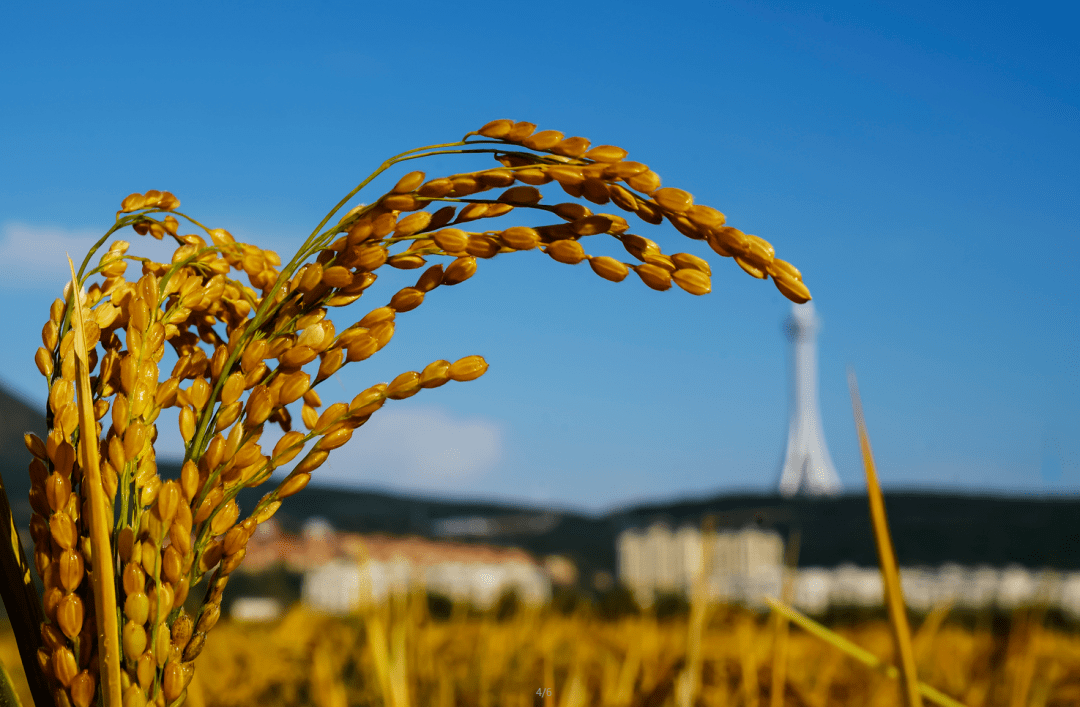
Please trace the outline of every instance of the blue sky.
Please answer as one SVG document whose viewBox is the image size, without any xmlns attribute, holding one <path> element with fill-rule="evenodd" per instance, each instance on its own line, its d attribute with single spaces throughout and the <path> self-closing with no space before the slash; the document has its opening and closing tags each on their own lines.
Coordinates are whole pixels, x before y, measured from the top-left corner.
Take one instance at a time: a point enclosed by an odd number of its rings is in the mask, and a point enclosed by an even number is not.
<svg viewBox="0 0 1080 707">
<path fill-rule="evenodd" d="M 32 361 L 49 305 L 63 283 L 64 250 L 80 255 L 108 227 L 124 195 L 151 189 L 172 190 L 192 216 L 289 256 L 333 204 L 387 157 L 420 145 L 450 141 L 494 118 L 511 118 L 626 148 L 665 179 L 725 213 L 729 224 L 762 236 L 803 272 L 824 323 L 819 341 L 821 408 L 828 445 L 846 489 L 864 488 L 845 375 L 854 366 L 883 486 L 1075 495 L 1080 489 L 1080 391 L 1077 311 L 1079 152 L 1077 13 L 1058 4 L 807 3 L 379 3 L 185 3 L 155 10 L 139 4 L 11 5 L 0 12 L 0 285 L 7 337 L 0 350 L 3 383 L 42 405 L 47 391 Z M 670 252 L 694 252 L 713 263 L 713 293 L 704 297 L 650 290 L 633 276 L 617 285 L 534 252 L 498 257 L 465 284 L 435 292 L 420 309 L 399 316 L 396 339 L 374 359 L 347 367 L 323 389 L 328 403 L 436 359 L 482 354 L 492 366 L 485 377 L 390 404 L 319 472 L 318 482 L 599 510 L 631 501 L 775 487 L 786 436 L 790 360 L 781 325 L 791 306 L 777 290 L 666 226 L 638 229 Z M 384 302 L 416 273 L 389 273 L 338 322 L 341 328 Z M 463 158 L 419 165 L 431 175 L 487 168 L 487 159 Z M 179 450 L 179 434 L 165 422 L 158 454 Z M 130 233 L 134 253 L 163 253 L 157 243 Z M 405 170 L 383 177 L 359 200 L 372 201 Z"/>
</svg>

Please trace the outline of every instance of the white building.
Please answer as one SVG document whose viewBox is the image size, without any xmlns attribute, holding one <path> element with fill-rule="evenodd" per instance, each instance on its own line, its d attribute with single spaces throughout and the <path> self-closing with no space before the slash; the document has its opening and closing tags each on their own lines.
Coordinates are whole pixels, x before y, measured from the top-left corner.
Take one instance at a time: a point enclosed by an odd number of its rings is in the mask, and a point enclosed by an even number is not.
<svg viewBox="0 0 1080 707">
<path fill-rule="evenodd" d="M 302 600 L 308 607 L 329 613 L 344 614 L 371 603 L 381 603 L 392 595 L 401 595 L 413 589 L 442 593 L 456 602 L 466 602 L 481 610 L 491 608 L 505 591 L 514 590 L 525 605 L 541 605 L 551 597 L 551 582 L 542 566 L 521 550 L 429 541 L 416 538 L 392 538 L 388 536 L 354 537 L 347 544 L 352 550 L 305 572 L 302 587 Z"/>
<path fill-rule="evenodd" d="M 1061 573 L 1046 569 L 1033 571 L 1014 564 L 999 570 L 990 566 L 966 567 L 949 563 L 938 568 L 906 567 L 899 569 L 906 606 L 923 612 L 947 602 L 958 608 L 995 608 L 1006 610 L 1041 602 L 1080 617 L 1080 572 Z M 641 606 L 651 606 L 658 592 L 676 592 L 691 596 L 695 579 L 705 566 L 705 543 L 699 530 L 687 524 L 674 533 L 667 524 L 657 522 L 644 531 L 629 529 L 618 535 L 617 544 L 619 580 L 630 589 Z M 713 533 L 711 559 L 704 585 L 707 597 L 719 601 L 759 605 L 761 595 L 779 597 L 782 575 L 783 542 L 776 532 L 751 529 Z M 820 614 L 831 606 L 874 607 L 884 605 L 882 578 L 876 567 L 864 568 L 848 564 L 833 568 L 803 568 L 793 572 L 793 605 L 807 613 Z"/>
<path fill-rule="evenodd" d="M 619 580 L 630 588 L 638 602 L 645 606 L 650 605 L 658 592 L 691 593 L 695 579 L 706 564 L 705 547 L 700 531 L 687 525 L 674 532 L 665 524 L 656 523 L 643 532 L 628 530 L 618 535 L 617 546 Z M 711 538 L 710 571 L 704 582 L 709 596 L 734 600 L 763 593 L 778 593 L 781 575 L 783 544 L 779 534 L 754 529 L 716 533 Z"/>
</svg>

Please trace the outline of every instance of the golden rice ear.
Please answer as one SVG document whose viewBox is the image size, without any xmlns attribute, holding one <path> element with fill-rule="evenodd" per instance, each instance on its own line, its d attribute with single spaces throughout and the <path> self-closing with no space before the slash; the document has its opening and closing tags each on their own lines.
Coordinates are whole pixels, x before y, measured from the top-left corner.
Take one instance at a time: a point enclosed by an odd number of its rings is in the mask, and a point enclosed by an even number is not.
<svg viewBox="0 0 1080 707">
<path fill-rule="evenodd" d="M 549 150 L 561 141 L 564 137 L 561 132 L 554 130 L 546 130 L 534 134 L 520 141 L 524 146 L 537 151 L 545 151 Z"/>
<path fill-rule="evenodd" d="M 126 597 L 122 641 L 131 651 L 123 687 L 131 705 L 183 701 L 192 667 L 220 613 L 225 580 L 244 558 L 251 530 L 309 482 L 312 473 L 389 399 L 400 400 L 448 382 L 474 380 L 488 369 L 481 356 L 434 363 L 368 389 L 348 404 L 334 403 L 318 414 L 322 402 L 312 388 L 347 363 L 366 359 L 387 345 L 395 333 L 395 314 L 417 308 L 431 289 L 462 282 L 475 274 L 478 258 L 538 248 L 556 261 L 573 265 L 587 259 L 596 275 L 615 282 L 624 280 L 632 267 L 613 258 L 587 256 L 578 238 L 610 233 L 640 262 L 633 269 L 648 287 L 665 291 L 674 284 L 697 296 L 711 291 L 710 266 L 702 259 L 682 252 L 668 257 L 654 242 L 630 234 L 627 219 L 576 203 L 544 207 L 537 187 L 554 182 L 568 195 L 596 204 L 610 203 L 652 225 L 670 222 L 681 235 L 704 240 L 756 277 L 772 276 L 781 293 L 797 300 L 808 294 L 797 270 L 775 259 L 771 244 L 726 226 L 723 213 L 695 203 L 687 191 L 661 187 L 660 178 L 643 163 L 627 161 L 624 149 L 504 119 L 490 122 L 468 136 L 520 144 L 545 154 L 528 154 L 515 148 L 485 149 L 502 166 L 427 180 L 424 172 L 409 172 L 373 204 L 352 207 L 329 228 L 334 209 L 296 258 L 283 266 L 278 254 L 236 240 L 221 228 L 205 235 L 180 235 L 178 218 L 158 219 L 144 210 L 175 208 L 180 203 L 168 192 L 135 193 L 123 202 L 138 233 L 175 236 L 179 246 L 168 263 L 142 262 L 141 279 L 125 282 L 127 244 L 114 243 L 99 263 L 106 282 L 91 286 L 80 304 L 97 312 L 80 320 L 85 341 L 105 347 L 93 413 L 99 420 L 112 410 L 112 423 L 100 448 L 109 454 L 99 473 L 110 499 L 122 487 L 126 508 L 134 495 L 139 533 L 123 526 L 118 537 Z M 27 440 L 40 455 L 32 472 L 33 539 L 54 549 L 35 552 L 35 562 L 46 583 L 45 607 L 53 643 L 42 657 L 51 677 L 68 686 L 56 698 L 77 705 L 94 701 L 91 639 L 83 642 L 72 666 L 59 648 L 93 631 L 73 598 L 95 554 L 79 530 L 92 512 L 63 476 L 76 469 L 63 444 L 81 426 L 71 381 L 76 378 L 74 334 L 68 332 L 64 300 L 53 304 L 35 363 L 50 380 L 49 403 L 56 422 L 47 442 Z M 325 312 L 354 302 L 377 279 L 374 271 L 386 264 L 398 269 L 426 268 L 411 287 L 400 287 L 390 300 L 338 335 Z M 153 452 L 158 410 L 176 406 L 185 446 L 196 445 L 175 483 L 159 478 Z M 527 208 L 556 213 L 562 223 L 469 233 L 446 226 L 496 217 Z M 268 481 L 274 469 L 297 459 L 300 464 L 241 526 L 232 490 Z M 171 630 L 160 621 L 215 564 L 219 567 L 194 622 L 183 613 Z M 286 435 L 269 455 L 257 443 L 266 421 L 279 423 Z M 178 361 L 171 376 L 159 386 L 157 364 L 167 341 L 177 349 Z M 632 702 L 634 673 L 619 678 Z M 313 434 L 291 431 L 294 413 Z M 227 278 L 233 270 L 246 274 L 251 287 Z M 425 210 L 436 199 L 459 202 L 429 212 Z M 448 256 L 447 263 L 426 267 L 425 258 Z M 303 406 L 292 414 L 286 406 L 303 398 Z M 318 359 L 316 377 L 303 371 Z M 49 461 L 58 472 L 55 480 L 46 473 Z M 422 155 L 408 152 L 390 162 Z M 84 362 L 94 369 L 96 352 Z M 488 198 L 472 196 L 496 188 Z M 756 671 L 744 661 L 747 676 Z"/>
<path fill-rule="evenodd" d="M 394 295 L 390 301 L 390 305 L 396 312 L 405 312 L 410 311 L 418 307 L 424 301 L 424 292 L 416 288 L 408 287 L 401 290 Z"/>
<path fill-rule="evenodd" d="M 432 236 L 432 238 L 437 245 L 449 254 L 464 253 L 468 240 L 468 236 L 464 231 L 454 228 L 445 228 Z"/>
<path fill-rule="evenodd" d="M 650 200 L 646 200 L 637 202 L 636 215 L 647 223 L 654 225 L 660 225 L 663 221 L 663 214 L 658 205 L 654 202 Z"/>
<path fill-rule="evenodd" d="M 737 256 L 735 258 L 736 263 L 748 274 L 758 279 L 765 279 L 767 274 L 764 268 L 759 266 L 744 258 Z"/>
<path fill-rule="evenodd" d="M 526 227 L 512 227 L 500 233 L 499 238 L 505 245 L 516 250 L 529 250 L 534 248 L 540 243 L 540 237 L 536 230 Z"/>
<path fill-rule="evenodd" d="M 671 285 L 671 276 L 668 271 L 654 264 L 646 263 L 633 268 L 646 285 L 654 290 L 663 291 L 670 289 Z"/>
<path fill-rule="evenodd" d="M 386 390 L 386 397 L 395 400 L 401 400 L 415 395 L 421 389 L 421 378 L 420 373 L 414 371 L 410 371 L 401 374 L 394 379 L 389 385 Z"/>
<path fill-rule="evenodd" d="M 804 284 L 800 281 L 790 278 L 785 275 L 778 273 L 773 279 L 775 285 L 780 292 L 788 299 L 797 304 L 804 304 L 812 299 L 809 291 Z"/>
<path fill-rule="evenodd" d="M 637 191 L 651 195 L 660 188 L 661 182 L 660 177 L 654 172 L 648 170 L 630 177 L 625 180 L 628 186 Z"/>
<path fill-rule="evenodd" d="M 559 262 L 572 265 L 580 262 L 586 257 L 583 247 L 575 240 L 566 239 L 553 242 L 547 248 L 547 253 L 550 257 Z"/>
<path fill-rule="evenodd" d="M 698 269 L 678 269 L 672 274 L 672 278 L 678 286 L 688 293 L 700 296 L 711 292 L 711 282 L 709 276 Z"/>
<path fill-rule="evenodd" d="M 584 154 L 585 158 L 598 162 L 609 163 L 618 163 L 625 159 L 627 152 L 624 148 L 608 145 L 599 145 L 594 147 Z"/>
<path fill-rule="evenodd" d="M 660 188 L 652 194 L 654 199 L 662 208 L 671 213 L 680 215 L 685 214 L 694 207 L 692 195 L 685 191 L 674 188 Z M 708 213 L 709 212 L 698 211 L 697 214 Z M 715 213 L 719 216 L 719 211 Z"/>
<path fill-rule="evenodd" d="M 770 243 L 759 237 L 754 235 L 746 235 L 747 243 L 747 251 L 741 256 L 763 270 L 774 260 L 775 252 L 773 247 Z"/>
<path fill-rule="evenodd" d="M 474 380 L 482 376 L 488 369 L 488 363 L 480 356 L 474 355 L 460 359 L 448 367 L 447 374 L 453 380 L 459 382 L 464 382 Z"/>
<path fill-rule="evenodd" d="M 421 211 L 412 214 L 400 220 L 396 225 L 394 232 L 395 236 L 400 237 L 405 237 L 413 235 L 426 229 L 430 223 L 433 215 L 425 211 Z"/>
<path fill-rule="evenodd" d="M 405 194 L 414 191 L 424 182 L 425 174 L 419 171 L 415 171 L 409 173 L 402 177 L 392 189 L 391 192 L 395 194 Z"/>
<path fill-rule="evenodd" d="M 725 215 L 721 212 L 709 206 L 698 204 L 694 204 L 685 212 L 688 219 L 696 226 L 703 229 L 713 229 L 723 227 L 726 221 Z"/>
<path fill-rule="evenodd" d="M 609 217 L 599 214 L 597 215 L 587 216 L 571 223 L 570 228 L 579 236 L 589 236 L 607 232 L 612 227 L 613 221 Z"/>
<path fill-rule="evenodd" d="M 780 275 L 802 282 L 802 277 L 801 272 L 788 262 L 774 258 L 772 262 L 768 265 L 767 270 L 769 274 L 775 277 Z"/>
<path fill-rule="evenodd" d="M 670 256 L 671 260 L 677 268 L 682 269 L 688 268 L 697 270 L 707 275 L 711 275 L 711 268 L 708 262 L 701 258 L 687 253 L 677 253 Z"/>
<path fill-rule="evenodd" d="M 541 200 L 542 196 L 539 190 L 531 186 L 519 186 L 506 190 L 499 198 L 499 200 L 510 204 L 529 205 L 536 204 Z"/>
<path fill-rule="evenodd" d="M 502 139 L 507 137 L 511 132 L 515 125 L 513 121 L 505 119 L 497 119 L 486 124 L 477 131 L 478 135 L 494 139 Z"/>
<path fill-rule="evenodd" d="M 637 212 L 640 208 L 638 200 L 628 190 L 617 184 L 608 184 L 608 190 L 611 201 L 624 211 Z"/>
<path fill-rule="evenodd" d="M 430 364 L 421 372 L 420 379 L 420 386 L 426 388 L 433 388 L 443 385 L 451 380 L 449 373 L 451 365 L 449 361 L 443 360 L 439 360 Z"/>
<path fill-rule="evenodd" d="M 572 157 L 581 157 L 588 151 L 590 143 L 587 139 L 580 137 L 570 137 L 562 140 L 550 149 L 556 154 Z"/>
<path fill-rule="evenodd" d="M 554 179 L 545 169 L 538 167 L 537 168 L 519 169 L 514 174 L 516 180 L 528 185 L 534 186 L 538 186 L 550 183 Z"/>
<path fill-rule="evenodd" d="M 629 270 L 628 266 L 610 257 L 604 256 L 595 256 L 589 258 L 589 263 L 594 272 L 601 277 L 612 282 L 620 282 L 625 279 L 628 274 Z"/>
<path fill-rule="evenodd" d="M 312 472 L 324 463 L 329 455 L 325 450 L 313 449 L 297 466 L 291 479 L 287 479 L 283 484 L 278 494 L 278 498 L 284 498 L 297 492 L 306 486 Z"/>
<path fill-rule="evenodd" d="M 465 251 L 469 254 L 476 257 L 485 258 L 490 258 L 498 254 L 502 246 L 499 240 L 493 237 L 478 234 L 469 236 Z"/>
<path fill-rule="evenodd" d="M 475 176 L 485 187 L 498 188 L 511 186 L 515 180 L 514 174 L 510 170 L 504 169 L 491 169 L 479 173 Z"/>
<path fill-rule="evenodd" d="M 415 269 L 421 267 L 427 263 L 422 256 L 407 253 L 394 255 L 387 258 L 386 263 L 392 267 L 399 269 Z"/>
<path fill-rule="evenodd" d="M 581 184 L 581 196 L 594 203 L 600 205 L 607 204 L 610 200 L 610 196 L 609 187 L 607 183 L 599 179 L 591 178 L 587 178 Z"/>
<path fill-rule="evenodd" d="M 520 142 L 533 133 L 536 128 L 535 124 L 523 121 L 514 124 L 504 139 L 510 142 Z"/>
<path fill-rule="evenodd" d="M 447 267 L 444 273 L 443 284 L 449 286 L 457 284 L 466 280 L 473 276 L 476 271 L 476 257 L 468 256 L 458 258 Z"/>
</svg>

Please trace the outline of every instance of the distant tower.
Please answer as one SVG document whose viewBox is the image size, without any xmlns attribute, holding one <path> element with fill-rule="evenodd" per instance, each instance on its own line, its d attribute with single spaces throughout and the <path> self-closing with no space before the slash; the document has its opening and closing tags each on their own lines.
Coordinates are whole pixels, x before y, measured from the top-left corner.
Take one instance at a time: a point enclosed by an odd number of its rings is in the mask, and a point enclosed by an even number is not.
<svg viewBox="0 0 1080 707">
<path fill-rule="evenodd" d="M 817 390 L 816 334 L 819 327 L 812 302 L 800 305 L 794 303 L 792 316 L 786 321 L 785 331 L 793 345 L 793 384 L 787 448 L 779 485 L 780 493 L 786 497 L 797 495 L 835 495 L 840 493 L 841 485 L 827 448 L 820 418 Z"/>
</svg>

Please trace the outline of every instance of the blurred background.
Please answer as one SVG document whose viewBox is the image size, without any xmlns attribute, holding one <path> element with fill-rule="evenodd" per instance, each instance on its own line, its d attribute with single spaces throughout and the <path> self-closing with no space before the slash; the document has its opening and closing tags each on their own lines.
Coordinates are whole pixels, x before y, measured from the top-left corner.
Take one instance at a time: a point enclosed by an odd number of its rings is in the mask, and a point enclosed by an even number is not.
<svg viewBox="0 0 1080 707">
<path fill-rule="evenodd" d="M 715 524 L 712 595 L 742 601 L 760 590 L 778 592 L 784 546 L 799 533 L 797 604 L 808 612 L 879 604 L 874 549 L 844 367 L 857 371 L 873 448 L 911 601 L 927 611 L 945 600 L 1009 611 L 1042 596 L 1066 617 L 1080 611 L 1080 406 L 1076 283 L 1080 136 L 1075 8 L 1056 3 L 1010 4 L 729 2 L 721 3 L 368 4 L 196 3 L 151 9 L 135 3 L 4 6 L 0 13 L 0 283 L 6 339 L 0 346 L 0 463 L 20 528 L 29 520 L 22 432 L 41 429 L 47 389 L 32 360 L 44 321 L 66 278 L 65 252 L 77 261 L 106 229 L 127 193 L 172 190 L 192 217 L 289 257 L 330 208 L 386 158 L 417 146 L 453 141 L 493 119 L 507 117 L 624 148 L 665 180 L 726 213 L 728 224 L 763 237 L 800 270 L 814 297 L 818 431 L 837 475 L 839 496 L 778 495 L 793 419 L 794 353 L 783 326 L 793 307 L 776 289 L 666 226 L 638 230 L 670 252 L 686 250 L 713 262 L 713 293 L 704 297 L 651 290 L 632 277 L 617 285 L 530 252 L 503 257 L 400 319 L 388 351 L 342 370 L 319 390 L 327 404 L 435 360 L 482 354 L 491 368 L 479 381 L 446 386 L 386 407 L 319 470 L 309 489 L 289 501 L 249 557 L 251 584 L 233 581 L 230 601 L 247 620 L 275 617 L 295 600 L 329 613 L 353 611 L 365 581 L 386 594 L 420 572 L 432 593 L 489 610 L 511 589 L 518 601 L 567 601 L 570 594 L 661 613 L 701 570 L 703 523 Z M 409 165 L 434 175 L 488 168 L 489 158 L 463 156 Z M 159 426 L 158 458 L 175 461 L 184 453 L 174 416 Z M 402 286 L 390 275 L 348 311 L 358 319 Z M 167 257 L 168 246 L 129 232 L 133 254 Z M 381 176 L 354 204 L 374 200 L 407 169 Z M 364 551 L 380 569 L 357 573 Z"/>
</svg>

